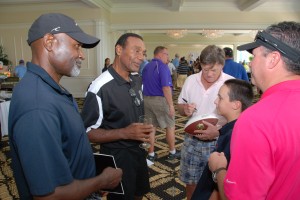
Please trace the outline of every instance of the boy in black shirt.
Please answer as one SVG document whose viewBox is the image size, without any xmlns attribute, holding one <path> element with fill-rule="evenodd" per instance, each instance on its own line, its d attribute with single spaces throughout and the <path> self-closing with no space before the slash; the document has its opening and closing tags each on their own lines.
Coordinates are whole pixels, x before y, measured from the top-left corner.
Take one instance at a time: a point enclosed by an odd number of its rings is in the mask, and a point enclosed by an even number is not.
<svg viewBox="0 0 300 200">
<path fill-rule="evenodd" d="M 229 164 L 230 160 L 230 143 L 232 131 L 235 123 L 240 114 L 252 104 L 254 94 L 253 96 L 252 86 L 247 82 L 242 80 L 236 79 L 230 79 L 225 81 L 223 86 L 219 89 L 218 97 L 215 101 L 216 107 L 218 114 L 222 115 L 227 119 L 227 123 L 219 130 L 220 134 L 216 146 L 216 152 L 224 152 Z M 213 199 L 218 199 L 224 197 L 224 192 L 220 191 L 219 193 L 217 184 L 214 182 L 212 173 L 209 169 L 208 165 L 206 165 L 204 170 L 193 194 L 192 200 L 204 200 L 212 198 Z"/>
</svg>

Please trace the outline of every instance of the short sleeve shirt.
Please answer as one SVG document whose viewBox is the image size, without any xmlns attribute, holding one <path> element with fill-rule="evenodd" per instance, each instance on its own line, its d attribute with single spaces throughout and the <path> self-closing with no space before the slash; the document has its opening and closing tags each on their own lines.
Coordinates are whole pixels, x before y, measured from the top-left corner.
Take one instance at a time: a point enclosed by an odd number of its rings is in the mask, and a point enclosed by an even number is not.
<svg viewBox="0 0 300 200">
<path fill-rule="evenodd" d="M 147 64 L 147 65 L 144 69 L 142 74 L 143 86 L 143 94 L 146 96 L 164 96 L 164 94 L 162 88 L 167 86 L 168 87 L 173 87 L 172 83 L 172 79 L 168 65 L 164 64 L 160 59 L 155 59 L 154 57 L 151 62 Z"/>
<path fill-rule="evenodd" d="M 238 79 L 244 80 L 249 82 L 249 79 L 246 71 L 243 65 L 239 63 L 233 61 L 233 59 L 226 59 L 225 64 L 223 70 L 223 72 L 232 76 Z"/>
<path fill-rule="evenodd" d="M 197 185 L 194 194 L 193 192 L 192 200 L 205 199 L 209 199 L 213 191 L 213 190 L 218 188 L 216 182 L 215 184 L 212 178 L 212 174 L 210 170 L 209 169 L 208 164 L 206 164 L 200 179 Z M 216 147 L 216 151 L 219 152 L 224 152 L 224 153 L 229 164 L 230 160 L 230 143 L 232 132 L 232 130 L 236 121 L 237 120 L 234 120 L 224 125 L 219 131 L 220 131 L 220 135 L 217 142 Z"/>
<path fill-rule="evenodd" d="M 225 118 L 221 116 L 216 114 L 216 107 L 214 103 L 215 99 L 217 98 L 218 92 L 220 88 L 226 80 L 235 78 L 231 76 L 224 73 L 221 73 L 221 75 L 217 81 L 211 86 L 206 90 L 201 81 L 202 71 L 199 72 L 199 73 L 191 75 L 187 78 L 184 84 L 180 94 L 178 98 L 178 104 L 185 104 L 185 101 L 183 101 L 183 98 L 187 100 L 187 102 L 196 104 L 197 112 L 193 112 L 193 116 L 215 114 L 219 119 L 219 124 L 222 125 L 226 123 L 226 122 Z"/>
<path fill-rule="evenodd" d="M 265 91 L 260 100 L 242 113 L 237 121 L 233 130 L 230 150 L 231 152 L 231 161 L 224 182 L 224 188 L 226 195 L 229 199 L 254 199 L 258 200 L 263 199 L 271 200 L 292 199 L 298 199 L 300 191 L 300 176 L 299 171 L 300 165 L 300 161 L 299 157 L 300 153 L 299 143 L 300 139 L 300 125 L 299 121 L 300 105 L 300 80 L 287 81 L 274 85 Z"/>
<path fill-rule="evenodd" d="M 141 77 L 137 75 L 130 75 L 130 80 L 129 82 L 124 79 L 115 71 L 113 67 L 109 67 L 107 71 L 102 74 L 92 82 L 88 89 L 86 96 L 84 105 L 81 114 L 83 120 L 86 128 L 86 132 L 88 132 L 92 129 L 96 129 L 101 128 L 106 130 L 123 128 L 135 122 L 138 122 L 138 117 L 144 114 L 144 105 L 143 96 L 141 88 Z M 139 145 L 140 141 L 130 140 L 117 140 L 117 141 L 100 144 L 106 147 L 113 148 L 125 148 Z M 133 89 L 134 94 L 128 91 Z"/>
<path fill-rule="evenodd" d="M 91 146 L 87 137 L 83 123 L 77 108 L 77 104 L 70 93 L 61 87 L 48 75 L 46 71 L 39 66 L 29 63 L 27 74 L 14 89 L 10 105 L 9 124 L 9 135 L 14 175 L 21 199 L 31 199 L 33 195 L 45 195 L 54 192 L 56 187 L 71 183 L 75 179 L 86 179 L 95 176 L 95 164 L 92 151 Z"/>
</svg>

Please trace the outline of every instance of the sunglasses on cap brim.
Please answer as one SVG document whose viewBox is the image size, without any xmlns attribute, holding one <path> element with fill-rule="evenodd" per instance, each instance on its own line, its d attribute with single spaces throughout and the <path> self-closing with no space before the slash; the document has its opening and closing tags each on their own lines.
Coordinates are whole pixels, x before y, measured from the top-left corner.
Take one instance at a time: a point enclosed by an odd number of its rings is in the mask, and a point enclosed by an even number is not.
<svg viewBox="0 0 300 200">
<path fill-rule="evenodd" d="M 269 49 L 280 52 L 282 56 L 286 57 L 291 60 L 295 62 L 300 62 L 300 51 L 299 51 L 296 49 L 291 47 L 285 43 L 274 37 L 270 34 L 264 31 L 259 31 L 257 34 L 253 43 L 251 43 L 239 46 L 238 49 L 239 50 L 246 50 L 250 52 L 251 54 L 253 49 L 259 47 L 259 46 L 263 46 Z"/>
</svg>

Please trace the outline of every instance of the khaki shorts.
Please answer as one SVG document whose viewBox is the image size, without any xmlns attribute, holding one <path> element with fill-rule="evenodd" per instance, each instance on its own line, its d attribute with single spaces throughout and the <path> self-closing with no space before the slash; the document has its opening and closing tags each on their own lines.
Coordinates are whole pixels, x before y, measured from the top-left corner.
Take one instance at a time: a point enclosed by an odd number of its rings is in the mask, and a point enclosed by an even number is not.
<svg viewBox="0 0 300 200">
<path fill-rule="evenodd" d="M 169 107 L 166 101 L 165 97 L 157 96 L 144 96 L 144 101 L 145 115 L 148 115 L 152 117 L 153 124 L 155 127 L 166 128 L 171 128 L 175 126 L 175 118 L 170 117 L 169 112 Z"/>
<path fill-rule="evenodd" d="M 187 75 L 183 75 L 179 74 L 177 78 L 177 87 L 178 87 L 182 88 L 186 79 L 187 79 Z"/>
<path fill-rule="evenodd" d="M 177 86 L 177 74 L 175 71 L 172 76 L 173 89 L 174 88 L 178 87 Z"/>
</svg>

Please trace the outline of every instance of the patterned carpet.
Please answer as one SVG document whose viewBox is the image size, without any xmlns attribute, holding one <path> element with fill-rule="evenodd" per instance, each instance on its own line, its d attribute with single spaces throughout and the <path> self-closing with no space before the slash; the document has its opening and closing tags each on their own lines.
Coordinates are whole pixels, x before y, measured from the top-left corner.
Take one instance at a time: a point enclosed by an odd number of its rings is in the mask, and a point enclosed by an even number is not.
<svg viewBox="0 0 300 200">
<path fill-rule="evenodd" d="M 165 200 L 169 199 L 180 200 L 185 199 L 185 185 L 180 181 L 178 177 L 180 160 L 167 161 L 166 157 L 168 154 L 168 146 L 166 142 L 165 133 L 163 130 L 158 129 L 156 134 L 155 151 L 158 156 L 158 158 L 153 165 L 149 167 L 150 176 L 151 192 L 144 196 L 143 200 Z M 1 149 L 0 156 L 0 200 L 14 200 L 19 199 L 18 194 L 12 172 L 11 167 L 11 159 L 9 155 L 10 149 L 8 143 L 8 136 L 2 138 L 0 145 Z M 183 128 L 187 120 L 186 118 L 181 116 L 176 112 L 176 133 L 176 148 L 180 150 L 183 139 Z M 101 146 L 99 145 L 92 144 L 94 152 L 98 152 Z M 174 103 L 176 104 L 177 101 L 178 91 L 174 91 Z M 76 99 L 80 109 L 83 103 L 83 99 Z"/>
</svg>

